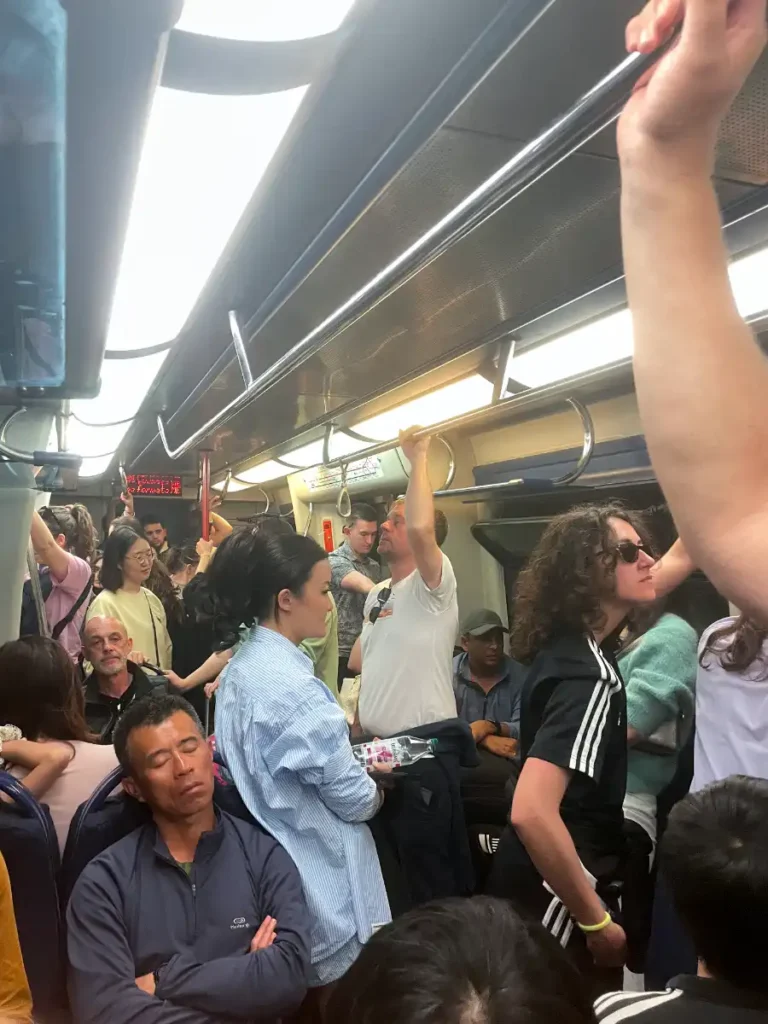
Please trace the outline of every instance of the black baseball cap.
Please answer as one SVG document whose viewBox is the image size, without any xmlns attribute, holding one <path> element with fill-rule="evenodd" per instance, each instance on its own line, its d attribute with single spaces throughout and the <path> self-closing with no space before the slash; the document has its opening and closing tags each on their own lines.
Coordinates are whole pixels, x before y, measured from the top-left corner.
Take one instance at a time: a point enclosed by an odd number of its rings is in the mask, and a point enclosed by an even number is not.
<svg viewBox="0 0 768 1024">
<path fill-rule="evenodd" d="M 479 609 L 468 614 L 463 623 L 461 629 L 461 635 L 466 636 L 470 635 L 476 637 L 481 636 L 493 630 L 500 630 L 506 634 L 510 631 L 504 626 L 500 617 L 496 612 L 488 609 Z"/>
</svg>

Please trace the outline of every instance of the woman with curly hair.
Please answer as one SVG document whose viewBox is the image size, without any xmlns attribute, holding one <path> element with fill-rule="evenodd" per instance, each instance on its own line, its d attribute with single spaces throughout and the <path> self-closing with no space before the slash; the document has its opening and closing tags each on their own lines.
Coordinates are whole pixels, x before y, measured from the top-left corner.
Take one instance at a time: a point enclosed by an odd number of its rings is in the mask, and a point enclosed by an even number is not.
<svg viewBox="0 0 768 1024">
<path fill-rule="evenodd" d="M 614 969 L 622 966 L 626 953 L 626 936 L 608 909 L 616 904 L 612 889 L 620 878 L 624 848 L 622 807 L 627 773 L 627 724 L 625 691 L 612 653 L 613 641 L 634 608 L 651 603 L 690 572 L 690 564 L 679 544 L 664 558 L 666 578 L 660 580 L 638 516 L 617 504 L 579 506 L 551 521 L 517 581 L 510 654 L 530 666 L 521 698 L 521 771 L 515 789 L 509 823 L 496 854 L 489 888 L 492 894 L 511 898 L 538 916 L 596 982 L 596 992 L 619 987 Z"/>
</svg>

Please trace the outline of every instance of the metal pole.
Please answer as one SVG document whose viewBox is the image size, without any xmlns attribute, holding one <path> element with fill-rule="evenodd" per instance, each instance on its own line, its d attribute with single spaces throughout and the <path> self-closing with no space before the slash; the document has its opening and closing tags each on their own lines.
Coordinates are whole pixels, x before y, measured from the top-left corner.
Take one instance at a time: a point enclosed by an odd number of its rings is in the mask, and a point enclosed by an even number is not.
<svg viewBox="0 0 768 1024">
<path fill-rule="evenodd" d="M 206 541 L 210 539 L 210 450 L 201 450 L 200 454 L 201 503 L 202 528 L 201 537 Z"/>
<path fill-rule="evenodd" d="M 256 378 L 241 394 L 174 449 L 170 447 L 162 414 L 157 417 L 158 430 L 168 457 L 177 459 L 211 432 L 288 375 L 328 343 L 387 298 L 456 244 L 553 169 L 618 117 L 632 85 L 643 70 L 658 59 L 659 54 L 648 55 L 633 53 L 626 58 L 539 136 L 520 150 L 506 163 L 335 311 Z"/>
</svg>

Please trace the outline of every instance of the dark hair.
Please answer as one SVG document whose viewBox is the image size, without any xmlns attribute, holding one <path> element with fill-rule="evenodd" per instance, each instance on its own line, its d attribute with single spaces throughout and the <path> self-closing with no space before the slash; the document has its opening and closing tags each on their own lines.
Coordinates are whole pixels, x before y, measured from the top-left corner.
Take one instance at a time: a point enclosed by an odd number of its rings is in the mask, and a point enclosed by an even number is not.
<svg viewBox="0 0 768 1024">
<path fill-rule="evenodd" d="M 446 515 L 441 509 L 435 508 L 434 513 L 434 524 L 436 544 L 441 548 L 448 536 L 448 523 Z M 394 505 L 402 505 L 404 511 L 405 501 L 405 497 L 400 497 L 394 503 Z"/>
<path fill-rule="evenodd" d="M 156 557 L 153 559 L 150 573 L 143 585 L 161 601 L 168 621 L 180 623 L 183 619 L 184 612 L 183 605 L 172 579 L 170 570 L 160 558 Z"/>
<path fill-rule="evenodd" d="M 373 935 L 345 976 L 337 984 L 329 1000 L 327 1019 L 337 1024 L 377 1024 L 386 1020 L 400 1024 L 563 1024 L 590 1024 L 595 1020 L 587 985 L 562 948 L 539 924 L 522 918 L 507 901 L 480 896 L 469 899 L 454 898 L 424 905 L 406 913 Z"/>
<path fill-rule="evenodd" d="M 548 525 L 516 581 L 514 612 L 510 641 L 511 656 L 524 663 L 530 662 L 559 630 L 599 630 L 605 621 L 600 601 L 604 594 L 604 579 L 597 573 L 598 567 L 612 576 L 616 570 L 615 536 L 610 524 L 610 519 L 620 519 L 633 526 L 647 544 L 645 527 L 641 517 L 618 503 L 579 506 L 554 518 Z"/>
<path fill-rule="evenodd" d="M 197 566 L 200 560 L 194 545 L 187 545 L 183 547 L 175 546 L 168 549 L 163 560 L 165 566 L 171 574 L 179 573 L 190 566 Z"/>
<path fill-rule="evenodd" d="M 674 902 L 683 923 L 691 936 L 698 956 L 715 977 L 743 989 L 768 993 L 768 975 L 765 970 L 764 937 L 768 901 L 768 780 L 733 775 L 685 798 L 672 810 L 661 845 L 661 868 L 670 886 Z"/>
<path fill-rule="evenodd" d="M 130 527 L 121 525 L 115 528 L 105 541 L 100 579 L 104 590 L 115 592 L 123 587 L 123 575 L 122 564 L 130 549 L 139 540 L 146 541 L 145 537 Z"/>
<path fill-rule="evenodd" d="M 248 529 L 264 536 L 292 536 L 296 532 L 293 527 L 287 520 L 275 515 L 261 515 Z"/>
<path fill-rule="evenodd" d="M 297 534 L 268 533 L 257 526 L 237 530 L 224 540 L 206 574 L 205 595 L 201 603 L 202 616 L 212 623 L 222 642 L 232 646 L 237 640 L 242 625 L 249 626 L 276 614 L 276 596 L 285 588 L 298 595 L 308 580 L 315 565 L 328 557 L 326 553 L 313 539 Z"/>
<path fill-rule="evenodd" d="M 132 702 L 118 720 L 113 733 L 113 740 L 116 757 L 125 771 L 130 774 L 131 766 L 128 751 L 128 743 L 131 732 L 139 728 L 161 725 L 178 712 L 186 713 L 193 721 L 200 734 L 204 737 L 204 731 L 198 715 L 190 703 L 182 697 L 172 694 L 158 694 L 148 696 Z"/>
<path fill-rule="evenodd" d="M 87 508 L 81 504 L 74 504 L 70 506 L 47 506 L 40 508 L 39 514 L 54 537 L 64 534 L 67 551 L 90 563 L 97 548 L 97 536 L 92 518 Z"/>
<path fill-rule="evenodd" d="M 0 645 L 0 722 L 16 725 L 26 739 L 35 740 L 42 738 L 64 741 L 95 741 L 96 737 L 90 733 L 85 719 L 83 691 L 78 682 L 72 660 L 66 651 L 59 643 L 48 637 L 30 635 Z"/>
<path fill-rule="evenodd" d="M 357 503 L 351 506 L 350 514 L 347 519 L 345 525 L 352 526 L 359 521 L 378 523 L 378 515 L 375 509 L 370 505 L 366 503 Z"/>
<path fill-rule="evenodd" d="M 143 538 L 144 536 L 144 531 L 139 518 L 123 515 L 112 520 L 109 525 L 111 529 L 121 526 L 125 526 L 133 530 L 139 536 Z"/>
<path fill-rule="evenodd" d="M 165 525 L 161 516 L 156 514 L 152 514 L 148 513 L 140 517 L 140 522 L 144 530 L 149 526 L 156 523 L 165 529 Z"/>
<path fill-rule="evenodd" d="M 710 634 L 700 655 L 699 661 L 702 667 L 708 668 L 709 664 L 705 659 L 709 655 L 715 656 L 725 671 L 734 673 L 745 674 L 752 668 L 751 678 L 755 681 L 764 681 L 768 676 L 768 660 L 763 651 L 763 646 L 768 636 L 768 630 L 760 626 L 745 615 L 741 615 L 735 622 L 731 622 Z"/>
</svg>

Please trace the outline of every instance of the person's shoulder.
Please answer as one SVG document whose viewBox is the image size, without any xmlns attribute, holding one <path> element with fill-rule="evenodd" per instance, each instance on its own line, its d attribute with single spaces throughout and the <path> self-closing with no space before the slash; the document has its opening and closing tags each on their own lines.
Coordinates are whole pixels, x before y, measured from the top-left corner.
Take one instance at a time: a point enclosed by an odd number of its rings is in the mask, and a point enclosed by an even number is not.
<svg viewBox="0 0 768 1024">
<path fill-rule="evenodd" d="M 671 638 L 691 644 L 695 648 L 698 643 L 698 635 L 696 630 L 685 619 L 678 615 L 673 613 L 667 613 L 662 616 L 657 625 L 662 635 Z"/>
<path fill-rule="evenodd" d="M 91 764 L 104 767 L 104 778 L 119 765 L 113 745 L 86 741 L 72 741 L 72 745 L 75 749 L 75 757 Z"/>
<path fill-rule="evenodd" d="M 97 888 L 103 891 L 123 892 L 130 886 L 134 871 L 138 850 L 147 832 L 148 826 L 142 825 L 106 848 L 90 860 L 82 870 L 73 890 L 73 900 L 77 897 L 79 891 Z"/>
<path fill-rule="evenodd" d="M 52 577 L 52 580 L 54 588 L 62 583 L 80 583 L 83 587 L 93 574 L 92 568 L 88 562 L 71 552 L 65 552 L 68 568 L 65 580 L 59 581 Z"/>
<path fill-rule="evenodd" d="M 596 1019 L 601 1024 L 617 1024 L 629 1019 L 641 1021 L 648 1020 L 670 1021 L 677 1020 L 677 1016 L 667 1016 L 667 1011 L 683 994 L 682 989 L 672 988 L 662 992 L 620 992 L 603 995 L 597 999 L 594 1006 Z"/>
<path fill-rule="evenodd" d="M 160 598 L 147 588 L 141 587 L 140 589 L 142 593 L 153 607 L 155 609 L 161 611 L 164 615 L 164 610 L 162 602 Z"/>
<path fill-rule="evenodd" d="M 117 593 L 104 589 L 95 596 L 88 609 L 87 616 L 88 620 L 98 614 L 103 614 L 103 610 L 114 609 L 118 603 Z"/>
</svg>

